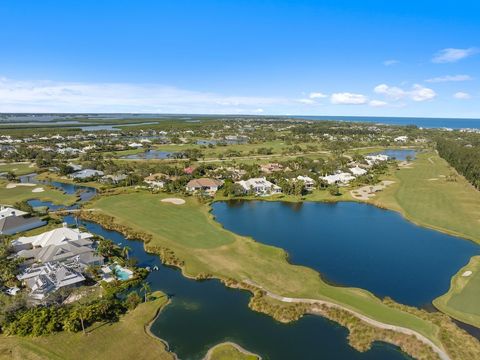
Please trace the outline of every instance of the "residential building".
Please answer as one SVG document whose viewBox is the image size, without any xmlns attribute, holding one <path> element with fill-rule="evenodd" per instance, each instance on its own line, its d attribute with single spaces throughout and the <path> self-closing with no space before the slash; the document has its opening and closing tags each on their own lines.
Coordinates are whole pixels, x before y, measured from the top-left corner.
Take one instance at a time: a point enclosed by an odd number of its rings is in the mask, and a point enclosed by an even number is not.
<svg viewBox="0 0 480 360">
<path fill-rule="evenodd" d="M 13 235 L 21 232 L 26 231 L 40 227 L 46 225 L 46 221 L 44 221 L 37 217 L 12 216 L 8 216 L 6 217 L 0 218 L 0 235 Z"/>
<path fill-rule="evenodd" d="M 275 163 L 271 163 L 267 164 L 264 164 L 260 165 L 260 167 L 261 171 L 268 174 L 274 172 L 282 171 L 283 170 L 283 166 L 281 164 Z"/>
<path fill-rule="evenodd" d="M 165 181 L 163 180 L 165 177 L 165 175 L 161 173 L 157 173 L 155 174 L 151 174 L 145 178 L 144 177 L 144 182 L 150 186 L 148 187 L 155 188 L 163 188 L 165 184 Z"/>
<path fill-rule="evenodd" d="M 243 187 L 243 188 L 246 193 L 251 191 L 256 195 L 268 195 L 272 194 L 281 193 L 281 188 L 267 180 L 264 176 L 263 178 L 251 178 L 247 180 L 238 181 L 236 183 Z"/>
<path fill-rule="evenodd" d="M 335 174 L 320 177 L 320 179 L 326 181 L 329 185 L 336 184 L 348 184 L 350 181 L 355 179 L 355 178 L 352 174 L 344 172 L 340 172 Z"/>
<path fill-rule="evenodd" d="M 361 176 L 366 174 L 367 172 L 368 171 L 364 169 L 359 167 L 360 166 L 354 166 L 356 167 L 349 168 L 349 170 L 353 175 L 357 177 L 357 176 Z"/>
<path fill-rule="evenodd" d="M 102 171 L 90 169 L 82 169 L 84 170 L 77 171 L 71 174 L 70 175 L 71 178 L 75 179 L 84 180 L 86 179 L 100 177 L 104 175 Z"/>
<path fill-rule="evenodd" d="M 297 176 L 296 180 L 301 181 L 303 181 L 305 188 L 308 191 L 313 191 L 315 188 L 315 180 L 307 176 L 303 176 L 299 175 L 300 176 Z"/>
<path fill-rule="evenodd" d="M 60 245 L 71 241 L 75 241 L 94 238 L 92 234 L 86 232 L 82 232 L 78 229 L 74 229 L 68 228 L 66 224 L 64 224 L 63 227 L 52 230 L 35 236 L 25 237 L 21 237 L 13 241 L 12 244 L 14 251 L 17 252 L 21 250 L 37 248 L 38 247 L 46 247 L 52 245 Z"/>
<path fill-rule="evenodd" d="M 223 181 L 221 180 L 214 179 L 208 178 L 200 178 L 198 179 L 194 179 L 190 180 L 186 186 L 186 190 L 190 192 L 206 192 L 212 194 L 216 193 L 217 190 L 223 185 Z"/>
<path fill-rule="evenodd" d="M 29 297 L 34 300 L 43 301 L 49 295 L 61 289 L 65 289 L 79 286 L 85 281 L 85 277 L 80 272 L 76 271 L 74 262 L 68 265 L 60 263 L 55 264 L 47 263 L 40 266 L 35 266 L 28 268 L 21 274 L 16 277 L 23 282 L 26 287 L 30 289 Z"/>
</svg>

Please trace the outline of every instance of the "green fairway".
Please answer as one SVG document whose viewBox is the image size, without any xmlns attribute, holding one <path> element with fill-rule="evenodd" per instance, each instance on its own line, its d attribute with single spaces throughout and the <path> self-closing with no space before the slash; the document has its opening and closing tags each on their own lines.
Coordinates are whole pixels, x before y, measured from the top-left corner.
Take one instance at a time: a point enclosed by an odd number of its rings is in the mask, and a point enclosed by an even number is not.
<svg viewBox="0 0 480 360">
<path fill-rule="evenodd" d="M 176 205 L 160 201 L 167 196 L 153 195 L 146 192 L 139 192 L 118 196 L 106 197 L 102 198 L 95 203 L 95 208 L 100 208 L 108 214 L 121 218 L 133 223 L 138 227 L 165 241 L 174 243 L 173 245 L 189 248 L 211 248 L 229 244 L 235 241 L 234 234 L 213 226 L 214 220 L 207 212 L 202 213 L 198 211 L 198 206 L 193 198 L 188 200 L 182 205 Z"/>
<path fill-rule="evenodd" d="M 163 342 L 149 335 L 145 327 L 155 316 L 161 307 L 167 303 L 167 297 L 160 293 L 155 293 L 157 299 L 139 305 L 136 309 L 123 316 L 118 323 L 104 323 L 96 324 L 87 330 L 87 334 L 62 332 L 54 335 L 39 337 L 10 337 L 0 336 L 0 359 L 29 360 L 45 359 L 64 360 L 113 359 L 117 360 L 124 359 L 158 359 L 173 360 L 174 356 L 166 350 Z"/>
<path fill-rule="evenodd" d="M 240 348 L 236 345 L 231 343 L 223 343 L 216 346 L 210 350 L 205 360 L 255 360 L 259 359 L 259 357 L 244 350 Z"/>
<path fill-rule="evenodd" d="M 393 176 L 389 178 L 396 182 L 370 200 L 374 204 L 401 212 L 407 218 L 417 224 L 469 239 L 480 243 L 480 192 L 475 189 L 461 176 L 434 152 L 420 153 L 410 167 L 401 169 L 395 172 Z"/>
<path fill-rule="evenodd" d="M 38 199 L 44 201 L 49 201 L 58 204 L 71 205 L 77 200 L 75 196 L 65 194 L 61 191 L 52 187 L 44 185 L 28 186 L 17 186 L 13 188 L 6 188 L 8 182 L 0 180 L 0 204 L 5 204 L 12 205 L 17 202 L 34 199 Z M 31 192 L 36 188 L 43 188 L 44 192 Z"/>
<path fill-rule="evenodd" d="M 476 256 L 452 278 L 451 287 L 446 294 L 434 300 L 434 305 L 440 310 L 459 320 L 480 328 L 480 256 Z"/>
<path fill-rule="evenodd" d="M 27 163 L 4 163 L 0 164 L 0 173 L 7 172 L 11 172 L 18 176 L 34 173 L 36 170 L 36 166 L 33 165 L 35 164 Z"/>
<path fill-rule="evenodd" d="M 91 215 L 101 212 L 114 217 L 118 224 L 125 225 L 136 231 L 152 234 L 152 240 L 146 247 L 157 246 L 166 247 L 174 251 L 177 256 L 185 262 L 184 271 L 187 275 L 209 274 L 219 278 L 231 278 L 238 281 L 251 280 L 274 292 L 285 296 L 324 299 L 340 304 L 379 321 L 415 329 L 438 343 L 437 333 L 438 329 L 435 325 L 414 315 L 387 306 L 369 292 L 359 289 L 330 286 L 322 281 L 318 273 L 308 268 L 289 264 L 286 260 L 286 253 L 281 249 L 256 242 L 249 238 L 238 236 L 225 230 L 209 216 L 209 206 L 200 203 L 194 198 L 187 198 L 185 205 L 166 204 L 160 201 L 166 195 L 158 195 L 145 192 L 135 192 L 101 198 L 93 202 L 90 207 L 96 209 Z"/>
</svg>

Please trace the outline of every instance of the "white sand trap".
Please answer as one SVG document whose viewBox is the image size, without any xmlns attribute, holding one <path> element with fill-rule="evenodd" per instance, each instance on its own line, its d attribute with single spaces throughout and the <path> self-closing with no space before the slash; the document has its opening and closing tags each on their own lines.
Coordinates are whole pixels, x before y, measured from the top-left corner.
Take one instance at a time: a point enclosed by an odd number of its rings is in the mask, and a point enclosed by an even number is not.
<svg viewBox="0 0 480 360">
<path fill-rule="evenodd" d="M 18 186 L 32 186 L 30 187 L 36 186 L 36 184 L 30 183 L 10 183 L 6 185 L 6 188 L 9 189 L 16 188 Z"/>
<path fill-rule="evenodd" d="M 435 181 L 439 179 L 437 178 L 430 178 L 427 180 L 431 181 Z"/>
<path fill-rule="evenodd" d="M 472 271 L 468 270 L 466 271 L 462 274 L 462 277 L 470 277 L 468 276 L 472 275 Z"/>
<path fill-rule="evenodd" d="M 36 188 L 32 190 L 32 193 L 38 193 L 46 191 L 43 189 L 45 188 L 40 187 L 38 188 Z"/>
<path fill-rule="evenodd" d="M 180 205 L 185 204 L 185 200 L 178 198 L 164 198 L 166 199 L 162 199 L 161 202 L 174 204 L 176 205 Z"/>
</svg>

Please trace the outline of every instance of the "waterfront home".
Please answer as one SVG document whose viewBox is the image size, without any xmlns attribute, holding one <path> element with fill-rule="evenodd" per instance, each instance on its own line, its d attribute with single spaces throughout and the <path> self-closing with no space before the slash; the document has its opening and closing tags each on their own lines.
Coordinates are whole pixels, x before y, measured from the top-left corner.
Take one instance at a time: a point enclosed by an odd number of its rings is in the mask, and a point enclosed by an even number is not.
<svg viewBox="0 0 480 360">
<path fill-rule="evenodd" d="M 186 186 L 186 190 L 189 192 L 204 192 L 214 195 L 223 184 L 222 180 L 213 179 L 209 178 L 200 178 L 198 179 L 193 179 L 188 182 Z"/>
<path fill-rule="evenodd" d="M 11 207 L 5 206 L 1 205 L 3 206 L 0 206 L 0 218 L 3 218 L 11 216 L 23 216 L 28 214 L 29 213 L 19 210 L 15 209 Z"/>
<path fill-rule="evenodd" d="M 297 176 L 296 180 L 301 181 L 303 181 L 305 188 L 308 191 L 313 191 L 315 188 L 315 180 L 307 176 L 298 175 L 300 176 Z"/>
<path fill-rule="evenodd" d="M 365 160 L 366 160 L 369 166 L 385 161 L 386 161 L 390 158 L 386 155 L 382 154 L 378 154 L 376 155 L 369 155 L 365 156 Z"/>
<path fill-rule="evenodd" d="M 260 168 L 262 172 L 269 174 L 275 172 L 282 171 L 284 167 L 280 164 L 276 163 L 267 163 L 269 164 L 264 164 L 260 165 Z"/>
<path fill-rule="evenodd" d="M 155 174 L 151 174 L 148 176 L 144 178 L 144 182 L 151 188 L 163 188 L 165 184 L 165 181 L 163 180 L 165 177 L 165 175 L 161 173 L 157 173 Z"/>
<path fill-rule="evenodd" d="M 245 193 L 251 192 L 259 196 L 264 195 L 268 195 L 272 194 L 281 193 L 281 188 L 267 180 L 264 176 L 263 178 L 251 178 L 246 180 L 239 181 L 235 183 L 238 184 L 244 189 Z"/>
<path fill-rule="evenodd" d="M 74 269 L 74 267 L 70 267 L 65 264 L 58 263 L 54 264 L 50 263 L 39 266 L 35 266 L 28 268 L 21 274 L 17 276 L 18 280 L 22 281 L 25 286 L 30 290 L 29 297 L 33 300 L 42 301 L 49 295 L 61 289 L 66 289 L 76 287 L 80 285 L 85 281 L 85 277 L 79 272 Z"/>
<path fill-rule="evenodd" d="M 90 169 L 85 169 L 78 171 L 71 174 L 70 175 L 71 178 L 79 180 L 83 180 L 87 179 L 100 177 L 104 175 L 102 171 Z"/>
<path fill-rule="evenodd" d="M 118 184 L 123 181 L 127 179 L 127 175 L 125 174 L 120 174 L 112 175 L 114 174 L 110 174 L 102 177 L 101 181 L 105 183 L 116 184 Z"/>
<path fill-rule="evenodd" d="M 74 229 L 68 228 L 66 224 L 64 224 L 63 227 L 52 230 L 35 236 L 25 237 L 21 237 L 17 239 L 12 242 L 12 246 L 15 252 L 22 250 L 35 248 L 40 247 L 46 247 L 52 245 L 60 245 L 71 241 L 75 241 L 89 239 L 93 238 L 92 234 L 86 232 L 82 232 L 78 229 Z"/>
<path fill-rule="evenodd" d="M 40 227 L 46 225 L 46 221 L 44 221 L 37 217 L 12 216 L 8 216 L 6 217 L 0 218 L 0 235 L 13 235 L 21 232 L 26 231 Z"/>
<path fill-rule="evenodd" d="M 344 172 L 340 172 L 335 174 L 320 177 L 320 179 L 326 181 L 328 185 L 338 184 L 342 184 L 347 185 L 350 181 L 355 179 L 355 178 L 352 174 Z"/>
<path fill-rule="evenodd" d="M 17 258 L 21 258 L 23 261 L 23 265 L 54 263 L 69 261 L 73 260 L 77 261 L 82 268 L 93 265 L 102 265 L 104 260 L 102 256 L 98 256 L 93 246 L 93 242 L 87 239 L 81 239 L 79 240 L 66 242 L 58 245 L 50 245 L 43 247 L 38 247 L 19 251 L 16 255 Z"/>
<path fill-rule="evenodd" d="M 361 176 L 366 174 L 368 172 L 364 169 L 359 167 L 360 166 L 356 166 L 348 169 L 354 176 Z"/>
</svg>

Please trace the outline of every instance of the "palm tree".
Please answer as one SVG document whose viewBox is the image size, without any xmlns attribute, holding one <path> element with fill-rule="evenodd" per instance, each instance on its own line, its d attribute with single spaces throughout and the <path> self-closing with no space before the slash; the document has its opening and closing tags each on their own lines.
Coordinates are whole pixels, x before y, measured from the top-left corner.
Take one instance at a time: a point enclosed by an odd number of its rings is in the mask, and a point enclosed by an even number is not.
<svg viewBox="0 0 480 360">
<path fill-rule="evenodd" d="M 144 292 L 144 302 L 147 302 L 147 296 L 148 294 L 151 290 L 151 288 L 148 282 L 143 282 L 141 287 L 141 291 Z"/>
<path fill-rule="evenodd" d="M 124 256 L 128 261 L 129 257 L 129 254 L 132 249 L 127 245 L 128 246 L 123 247 L 122 252 L 122 256 Z"/>
</svg>

